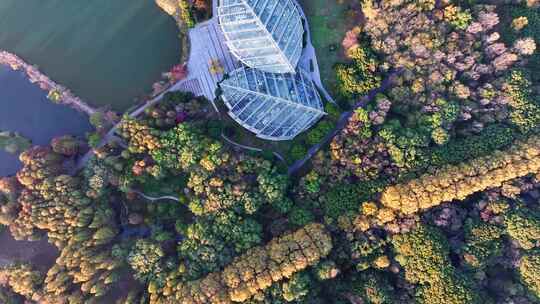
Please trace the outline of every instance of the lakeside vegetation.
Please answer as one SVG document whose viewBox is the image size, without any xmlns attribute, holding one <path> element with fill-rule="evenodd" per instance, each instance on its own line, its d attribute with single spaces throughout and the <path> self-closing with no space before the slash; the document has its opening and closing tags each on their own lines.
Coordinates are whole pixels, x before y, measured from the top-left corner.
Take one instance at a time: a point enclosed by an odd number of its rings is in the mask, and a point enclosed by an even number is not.
<svg viewBox="0 0 540 304">
<path fill-rule="evenodd" d="M 539 29 L 534 2 L 513 5 L 508 16 L 504 6 L 457 2 L 364 0 L 355 13 L 361 15 L 351 31 L 341 30 L 344 61 L 337 65 L 330 56 L 342 108 L 351 108 L 366 94 L 386 81 L 389 85 L 366 104 L 354 109 L 343 129 L 294 176 L 287 175 L 286 166 L 303 155 L 310 146 L 318 144 L 335 125 L 342 109 L 328 105 L 329 116 L 293 142 L 274 144 L 255 141 L 225 120 L 221 124 L 209 100 L 181 92 L 169 93 L 137 117 L 124 116 L 118 128 L 118 139 L 94 148 L 94 156 L 81 171 L 72 175 L 68 165 L 81 154 L 83 144 L 70 136 L 55 138 L 49 146 L 32 147 L 20 155 L 24 166 L 15 176 L 0 178 L 0 221 L 16 239 L 47 239 L 61 251 L 55 265 L 45 273 L 24 262 L 0 267 L 0 296 L 21 304 L 25 299 L 43 303 L 76 304 L 80 303 L 285 304 L 383 304 L 398 303 L 469 304 L 538 303 L 540 296 L 540 96 L 537 80 L 540 76 L 536 61 Z M 263 153 L 252 153 L 228 144 L 221 136 L 222 132 L 245 144 L 261 146 Z M 148 201 L 140 193 L 153 197 L 172 196 L 176 200 Z M 272 152 L 284 153 L 286 164 L 267 154 Z M 325 4 L 339 11 L 343 2 Z M 103 117 L 94 117 L 94 125 L 104 125 Z"/>
<path fill-rule="evenodd" d="M 16 133 L 8 131 L 0 131 L 0 149 L 12 154 L 17 154 L 21 152 L 26 150 L 31 147 L 31 141 L 28 139 Z"/>
<path fill-rule="evenodd" d="M 154 1 L 145 1 L 135 2 L 128 0 L 90 2 L 86 1 L 74 1 L 66 2 L 62 0 L 20 2 L 16 0 L 5 0 L 0 7 L 0 26 L 5 29 L 0 36 L 0 48 L 18 55 L 33 65 L 39 66 L 40 70 L 49 77 L 60 83 L 94 107 L 105 107 L 122 112 L 147 95 L 153 83 L 161 79 L 161 74 L 170 70 L 172 66 L 179 63 L 182 47 L 177 39 L 178 30 L 174 22 L 155 5 Z"/>
</svg>

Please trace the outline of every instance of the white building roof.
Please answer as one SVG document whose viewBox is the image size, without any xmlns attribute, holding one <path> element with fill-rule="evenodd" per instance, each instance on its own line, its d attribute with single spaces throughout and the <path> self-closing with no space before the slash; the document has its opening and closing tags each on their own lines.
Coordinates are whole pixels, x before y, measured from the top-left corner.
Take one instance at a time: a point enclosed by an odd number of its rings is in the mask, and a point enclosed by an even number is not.
<svg viewBox="0 0 540 304">
<path fill-rule="evenodd" d="M 294 73 L 302 52 L 303 38 L 304 31 L 299 10 L 292 0 L 220 0 L 218 11 L 219 22 L 226 38 L 227 44 L 234 55 L 247 66 L 273 73 Z"/>
<path fill-rule="evenodd" d="M 289 73 L 281 74 L 269 73 L 249 68 L 239 68 L 231 73 L 220 85 L 222 89 L 222 98 L 229 111 L 229 115 L 241 125 L 257 135 L 257 137 L 270 140 L 290 140 L 313 125 L 325 114 L 321 98 L 315 86 L 304 71 L 298 70 L 296 74 Z"/>
</svg>

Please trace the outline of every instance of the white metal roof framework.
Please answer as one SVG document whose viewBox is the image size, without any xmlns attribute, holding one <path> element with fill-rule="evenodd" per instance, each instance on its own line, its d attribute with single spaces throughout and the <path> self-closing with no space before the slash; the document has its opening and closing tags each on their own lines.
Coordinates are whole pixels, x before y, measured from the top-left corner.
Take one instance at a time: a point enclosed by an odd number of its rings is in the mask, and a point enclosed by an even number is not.
<svg viewBox="0 0 540 304">
<path fill-rule="evenodd" d="M 230 77 L 221 82 L 222 98 L 229 110 L 229 115 L 241 125 L 257 135 L 259 138 L 271 140 L 289 140 L 310 127 L 325 114 L 321 98 L 314 84 L 303 70 L 299 70 L 294 74 L 290 73 L 282 74 L 269 73 L 249 68 L 240 68 L 230 73 Z"/>
<path fill-rule="evenodd" d="M 292 0 L 220 0 L 218 11 L 219 22 L 226 38 L 227 44 L 231 51 L 241 62 L 250 67 L 273 73 L 294 73 L 302 52 L 303 35 L 304 31 L 299 10 Z"/>
</svg>

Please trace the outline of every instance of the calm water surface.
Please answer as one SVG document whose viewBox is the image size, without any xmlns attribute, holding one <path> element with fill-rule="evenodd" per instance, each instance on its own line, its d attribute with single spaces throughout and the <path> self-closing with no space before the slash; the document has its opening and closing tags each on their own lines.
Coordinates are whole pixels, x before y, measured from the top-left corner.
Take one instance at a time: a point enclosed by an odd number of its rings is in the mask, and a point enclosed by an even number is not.
<svg viewBox="0 0 540 304">
<path fill-rule="evenodd" d="M 91 104 L 98 105 L 112 105 L 113 109 L 120 111 L 127 109 L 133 103 L 133 99 L 149 91 L 153 82 L 159 79 L 161 74 L 179 61 L 180 49 L 177 27 L 173 19 L 164 13 L 155 5 L 153 0 L 0 0 L 0 48 L 15 53 L 31 64 L 38 65 L 43 72 L 58 82 L 68 87 L 78 95 Z M 5 111 L 4 105 L 0 105 L 0 111 Z"/>
<path fill-rule="evenodd" d="M 92 129 L 86 116 L 66 106 L 55 104 L 48 100 L 45 93 L 36 85 L 30 83 L 22 72 L 13 71 L 8 67 L 0 65 L 0 130 L 16 131 L 25 137 L 31 139 L 34 144 L 45 145 L 54 137 L 69 134 L 77 136 L 83 136 Z M 13 175 L 21 165 L 16 156 L 0 150 L 0 176 Z"/>
</svg>

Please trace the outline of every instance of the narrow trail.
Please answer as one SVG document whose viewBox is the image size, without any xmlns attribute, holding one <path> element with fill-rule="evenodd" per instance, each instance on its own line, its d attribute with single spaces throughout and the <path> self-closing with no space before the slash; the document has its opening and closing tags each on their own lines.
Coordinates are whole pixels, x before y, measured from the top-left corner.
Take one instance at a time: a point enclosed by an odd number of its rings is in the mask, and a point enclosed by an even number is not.
<svg viewBox="0 0 540 304">
<path fill-rule="evenodd" d="M 376 97 L 376 95 L 381 93 L 385 91 L 391 87 L 393 79 L 401 74 L 404 70 L 398 70 L 393 72 L 389 75 L 383 81 L 379 87 L 371 90 L 368 94 L 364 95 L 353 107 L 350 111 L 345 112 L 341 114 L 340 118 L 334 129 L 319 143 L 311 147 L 308 151 L 304 158 L 297 160 L 294 164 L 289 167 L 288 172 L 289 175 L 293 175 L 300 169 L 323 147 L 327 144 L 339 133 L 345 128 L 349 120 L 353 114 L 355 110 L 359 108 L 364 106 Z"/>
<path fill-rule="evenodd" d="M 178 202 L 180 202 L 180 199 L 176 197 L 172 196 L 165 196 L 155 197 L 149 196 L 139 191 L 134 191 L 135 193 L 144 198 L 152 202 L 155 202 L 161 200 L 172 200 Z"/>
</svg>

